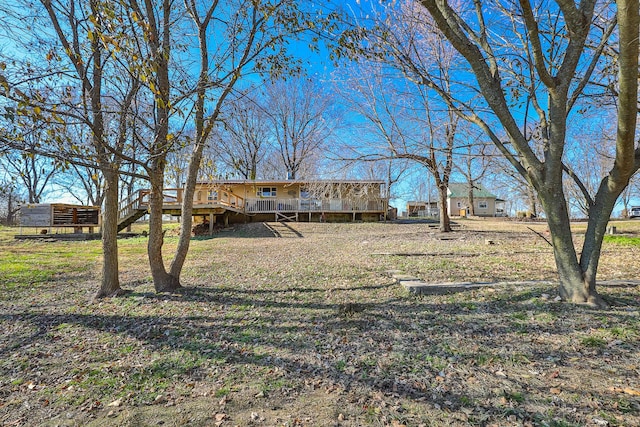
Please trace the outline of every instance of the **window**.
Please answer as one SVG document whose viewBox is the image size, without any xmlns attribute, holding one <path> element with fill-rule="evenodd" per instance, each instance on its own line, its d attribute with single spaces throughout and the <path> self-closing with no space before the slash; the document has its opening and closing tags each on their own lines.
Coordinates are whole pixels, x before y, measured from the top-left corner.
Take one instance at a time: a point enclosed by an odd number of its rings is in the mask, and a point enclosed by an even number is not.
<svg viewBox="0 0 640 427">
<path fill-rule="evenodd" d="M 488 203 L 485 201 L 479 201 L 478 204 L 478 208 L 481 209 L 487 209 L 488 207 Z"/>
<path fill-rule="evenodd" d="M 460 208 L 462 207 L 461 202 L 457 202 L 457 207 Z"/>
<path fill-rule="evenodd" d="M 276 187 L 258 187 L 257 196 L 260 197 L 270 197 L 275 198 L 277 194 L 276 189 Z"/>
<path fill-rule="evenodd" d="M 218 196 L 218 194 L 216 190 L 210 190 L 208 191 L 207 200 L 212 201 L 217 200 Z"/>
</svg>

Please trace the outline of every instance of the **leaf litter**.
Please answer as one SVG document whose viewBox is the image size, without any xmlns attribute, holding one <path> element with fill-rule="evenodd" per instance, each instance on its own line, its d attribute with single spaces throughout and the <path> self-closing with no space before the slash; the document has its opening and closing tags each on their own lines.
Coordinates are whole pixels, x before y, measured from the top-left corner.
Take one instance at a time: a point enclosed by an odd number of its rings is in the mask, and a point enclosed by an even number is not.
<svg viewBox="0 0 640 427">
<path fill-rule="evenodd" d="M 599 288 L 612 306 L 607 311 L 555 302 L 553 253 L 540 239 L 515 223 L 469 222 L 448 241 L 424 224 L 291 224 L 303 238 L 271 238 L 259 224 L 249 224 L 210 239 L 194 240 L 183 278 L 185 289 L 180 293 L 155 295 L 144 258 L 145 239 L 127 241 L 121 268 L 123 287 L 133 290 L 128 296 L 89 303 L 89 297 L 97 287 L 99 263 L 87 264 L 86 271 L 58 274 L 55 279 L 1 298 L 0 422 L 4 425 L 144 425 L 385 426 L 478 425 L 493 426 L 581 425 L 640 426 L 638 287 L 632 281 Z M 506 281 L 512 284 L 483 287 L 447 295 L 416 296 L 407 293 L 384 273 L 391 269 L 401 270 L 427 281 Z M 640 277 L 636 263 L 621 260 L 637 259 L 638 249 L 605 245 L 600 280 Z M 428 257 L 392 255 L 396 253 L 430 253 Z M 519 286 L 518 280 L 541 281 Z M 496 243 L 487 251 L 486 239 Z"/>
</svg>

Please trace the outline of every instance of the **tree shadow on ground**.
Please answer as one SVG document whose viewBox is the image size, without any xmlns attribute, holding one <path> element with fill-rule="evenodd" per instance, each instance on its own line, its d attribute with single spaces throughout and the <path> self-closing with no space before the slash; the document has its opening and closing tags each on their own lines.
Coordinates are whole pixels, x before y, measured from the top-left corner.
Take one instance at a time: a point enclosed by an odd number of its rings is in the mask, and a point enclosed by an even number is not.
<svg viewBox="0 0 640 427">
<path fill-rule="evenodd" d="M 130 314 L 76 314 L 33 312 L 0 315 L 0 320 L 35 332 L 4 337 L 3 357 L 37 345 L 41 354 L 53 354 L 57 351 L 82 352 L 67 345 L 66 325 L 110 335 L 118 341 L 135 341 L 148 351 L 162 355 L 191 354 L 196 362 L 191 366 L 176 367 L 171 360 L 162 358 L 143 368 L 121 367 L 116 376 L 157 375 L 179 381 L 208 375 L 198 371 L 213 363 L 225 375 L 240 367 L 250 376 L 252 371 L 267 372 L 276 368 L 299 389 L 312 382 L 339 387 L 346 392 L 379 393 L 453 411 L 469 407 L 476 420 L 505 418 L 505 414 L 514 414 L 518 419 L 537 422 L 547 417 L 520 402 L 533 396 L 549 396 L 548 390 L 557 382 L 548 373 L 577 364 L 574 358 L 625 357 L 635 346 L 579 348 L 561 345 L 566 334 L 575 333 L 576 324 L 567 325 L 566 317 L 606 313 L 608 320 L 602 325 L 631 324 L 634 318 L 618 312 L 593 312 L 587 308 L 539 301 L 532 291 L 519 292 L 510 297 L 478 302 L 468 300 L 448 302 L 442 298 L 389 297 L 383 300 L 359 303 L 357 311 L 341 312 L 339 308 L 345 301 L 307 301 L 294 296 L 286 300 L 281 298 L 290 289 L 267 292 L 198 286 L 176 294 L 134 293 L 112 302 L 115 310 L 126 306 Z M 590 412 L 585 403 L 571 402 L 573 393 L 580 393 L 580 386 L 564 387 L 567 396 L 554 396 L 556 407 Z M 103 348 L 102 358 L 117 359 L 119 352 L 116 346 Z M 469 384 L 469 376 L 489 381 L 490 386 L 476 387 Z M 585 337 L 598 325 L 593 321 L 582 326 Z M 542 372 L 528 379 L 507 372 L 529 372 Z M 324 292 L 320 289 L 310 288 L 294 292 Z M 592 391 L 593 399 L 611 399 Z M 626 303 L 634 297 L 625 294 L 620 298 Z M 163 304 L 173 308 L 166 312 L 160 311 Z M 378 290 L 392 285 L 385 284 L 370 288 Z M 533 335 L 538 341 L 523 345 Z M 144 314 L 158 310 L 160 314 Z"/>
</svg>

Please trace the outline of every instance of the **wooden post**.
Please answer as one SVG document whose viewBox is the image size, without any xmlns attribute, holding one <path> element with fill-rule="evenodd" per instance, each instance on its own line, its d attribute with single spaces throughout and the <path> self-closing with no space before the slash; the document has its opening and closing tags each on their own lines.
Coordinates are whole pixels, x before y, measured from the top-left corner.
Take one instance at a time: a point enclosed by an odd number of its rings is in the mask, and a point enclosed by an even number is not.
<svg viewBox="0 0 640 427">
<path fill-rule="evenodd" d="M 213 234 L 214 228 L 214 224 L 215 216 L 212 211 L 209 214 L 209 235 L 212 236 Z"/>
</svg>

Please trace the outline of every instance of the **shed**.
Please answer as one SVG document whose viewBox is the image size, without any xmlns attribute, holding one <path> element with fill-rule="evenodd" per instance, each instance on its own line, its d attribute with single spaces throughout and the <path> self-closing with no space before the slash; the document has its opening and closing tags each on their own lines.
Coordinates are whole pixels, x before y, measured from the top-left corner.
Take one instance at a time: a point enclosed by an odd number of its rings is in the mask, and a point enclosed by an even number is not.
<svg viewBox="0 0 640 427">
<path fill-rule="evenodd" d="M 48 204 L 25 204 L 20 207 L 20 227 L 32 227 L 43 228 L 47 230 L 45 233 L 51 233 L 55 227 L 57 233 L 60 229 L 68 229 L 72 228 L 74 233 L 82 233 L 84 227 L 88 228 L 89 233 L 93 233 L 93 229 L 100 226 L 100 207 L 57 203 L 52 203 Z"/>
</svg>

